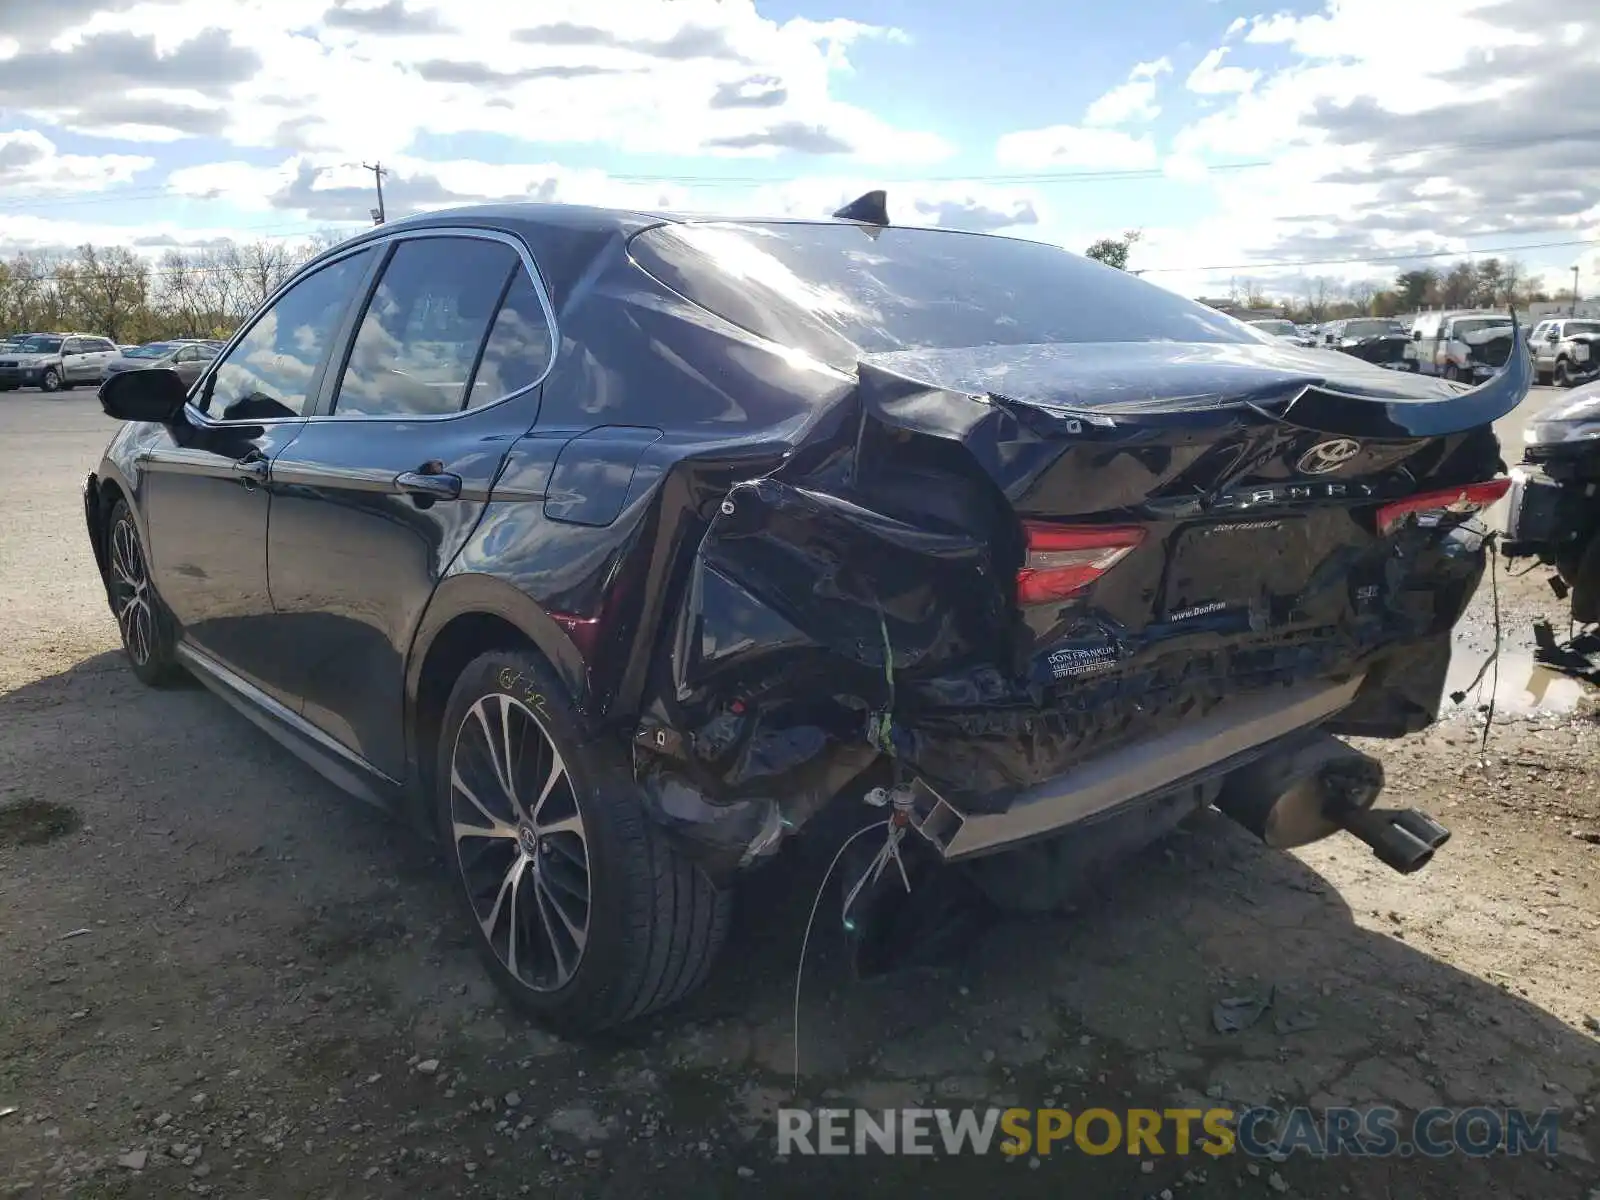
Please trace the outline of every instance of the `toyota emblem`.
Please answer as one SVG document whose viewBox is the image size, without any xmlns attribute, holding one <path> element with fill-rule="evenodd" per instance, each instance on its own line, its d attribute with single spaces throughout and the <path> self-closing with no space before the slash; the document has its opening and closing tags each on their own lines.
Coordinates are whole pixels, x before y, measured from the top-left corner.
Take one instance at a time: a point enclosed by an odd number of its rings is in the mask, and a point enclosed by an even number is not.
<svg viewBox="0 0 1600 1200">
<path fill-rule="evenodd" d="M 1319 475 L 1332 472 L 1348 463 L 1360 453 L 1361 447 L 1357 441 L 1347 438 L 1339 438 L 1320 443 L 1312 447 L 1302 455 L 1297 464 L 1297 472 L 1306 475 Z"/>
</svg>

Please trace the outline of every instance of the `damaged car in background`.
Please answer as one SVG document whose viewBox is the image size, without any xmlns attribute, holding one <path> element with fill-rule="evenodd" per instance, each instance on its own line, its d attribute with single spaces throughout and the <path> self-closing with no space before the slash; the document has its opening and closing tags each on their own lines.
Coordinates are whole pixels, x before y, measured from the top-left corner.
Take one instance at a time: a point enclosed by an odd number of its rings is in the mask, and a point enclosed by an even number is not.
<svg viewBox="0 0 1600 1200">
<path fill-rule="evenodd" d="M 1574 387 L 1600 376 L 1600 320 L 1568 318 L 1555 318 L 1539 322 L 1531 331 L 1528 342 L 1533 358 L 1536 378 L 1539 383 L 1551 383 L 1559 387 Z"/>
<path fill-rule="evenodd" d="M 1411 344 L 1404 348 L 1406 369 L 1459 382 L 1477 382 L 1491 377 L 1504 368 L 1511 357 L 1513 339 L 1522 344 L 1513 319 L 1505 313 L 1471 311 L 1423 313 L 1416 318 L 1411 329 Z"/>
<path fill-rule="evenodd" d="M 1402 370 L 1405 366 L 1405 350 L 1410 338 L 1407 329 L 1397 321 L 1381 318 L 1353 318 L 1331 321 L 1323 327 L 1322 341 L 1328 347 L 1378 365 Z"/>
<path fill-rule="evenodd" d="M 1048 908 L 1076 864 L 1105 862 L 1213 804 L 1276 848 L 1348 831 L 1401 873 L 1421 868 L 1450 835 L 1423 812 L 1375 808 L 1383 771 L 1337 736 L 1403 737 L 1435 721 L 1456 623 L 1485 570 L 1485 531 L 1472 519 L 1507 488 L 1493 425 L 1527 393 L 1528 356 L 1473 390 L 1290 344 L 1142 280 L 1046 244 L 889 224 L 879 192 L 822 221 L 697 220 L 560 206 L 503 206 L 430 213 L 359 235 L 307 265 L 245 325 L 190 391 L 173 370 L 124 372 L 101 387 L 103 408 L 126 422 L 85 487 L 87 527 L 133 670 L 154 684 L 186 669 L 349 791 L 402 814 L 438 836 L 466 928 L 496 981 L 529 1013 L 565 1030 L 610 1027 L 671 1003 L 701 982 L 724 935 L 736 881 L 836 817 L 868 858 L 837 878 L 842 916 L 868 919 L 876 893 L 961 876 L 1005 907 Z"/>
<path fill-rule="evenodd" d="M 1552 585 L 1559 598 L 1570 598 L 1572 621 L 1579 626 L 1600 623 L 1600 380 L 1585 385 L 1540 411 L 1525 427 L 1524 461 L 1512 470 L 1502 551 L 1508 558 L 1532 557 L 1554 568 Z M 1540 650 L 1554 650 L 1542 635 Z M 1584 663 L 1582 673 L 1593 672 L 1592 663 Z"/>
</svg>

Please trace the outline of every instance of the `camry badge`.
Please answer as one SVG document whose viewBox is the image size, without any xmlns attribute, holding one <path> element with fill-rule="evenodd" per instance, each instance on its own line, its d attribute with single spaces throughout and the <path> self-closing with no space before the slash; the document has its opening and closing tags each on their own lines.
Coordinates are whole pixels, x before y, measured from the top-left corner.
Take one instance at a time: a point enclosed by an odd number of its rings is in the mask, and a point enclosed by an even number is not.
<svg viewBox="0 0 1600 1200">
<path fill-rule="evenodd" d="M 1347 438 L 1339 438 L 1317 444 L 1304 453 L 1298 461 L 1296 470 L 1303 475 L 1322 475 L 1336 470 L 1352 460 L 1360 453 L 1361 447 L 1357 441 Z"/>
</svg>

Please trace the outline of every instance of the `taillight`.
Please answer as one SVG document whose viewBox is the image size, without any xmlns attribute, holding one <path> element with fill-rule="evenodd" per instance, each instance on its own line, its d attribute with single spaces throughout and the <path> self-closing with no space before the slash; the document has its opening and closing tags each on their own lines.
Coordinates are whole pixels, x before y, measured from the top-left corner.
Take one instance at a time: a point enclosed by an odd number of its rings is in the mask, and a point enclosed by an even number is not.
<svg viewBox="0 0 1600 1200">
<path fill-rule="evenodd" d="M 1024 522 L 1028 556 L 1017 576 L 1018 601 L 1025 606 L 1066 599 L 1082 591 L 1138 546 L 1146 534 L 1142 528 L 1131 526 L 1066 526 Z"/>
<path fill-rule="evenodd" d="M 1378 510 L 1378 529 L 1381 534 L 1387 534 L 1408 517 L 1446 514 L 1467 515 L 1479 512 L 1491 506 L 1505 494 L 1511 482 L 1507 477 L 1425 493 L 1385 505 Z"/>
</svg>

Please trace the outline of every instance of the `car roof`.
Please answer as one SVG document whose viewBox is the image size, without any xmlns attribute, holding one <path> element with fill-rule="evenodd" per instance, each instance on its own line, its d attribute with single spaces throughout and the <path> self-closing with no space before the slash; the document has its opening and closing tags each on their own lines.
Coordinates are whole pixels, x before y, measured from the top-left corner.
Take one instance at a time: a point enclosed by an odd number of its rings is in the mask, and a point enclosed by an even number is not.
<svg viewBox="0 0 1600 1200">
<path fill-rule="evenodd" d="M 302 272 L 398 232 L 442 227 L 477 228 L 508 232 L 520 238 L 533 253 L 551 301 L 558 309 L 592 264 L 594 254 L 607 242 L 664 226 L 700 224 L 747 225 L 785 224 L 873 228 L 861 222 L 834 218 L 805 218 L 781 215 L 702 214 L 538 202 L 518 202 L 464 206 L 416 214 L 368 229 L 329 249 L 300 268 Z M 1031 240 L 934 227 L 925 230 L 955 237 L 976 237 L 1007 241 Z"/>
</svg>

